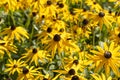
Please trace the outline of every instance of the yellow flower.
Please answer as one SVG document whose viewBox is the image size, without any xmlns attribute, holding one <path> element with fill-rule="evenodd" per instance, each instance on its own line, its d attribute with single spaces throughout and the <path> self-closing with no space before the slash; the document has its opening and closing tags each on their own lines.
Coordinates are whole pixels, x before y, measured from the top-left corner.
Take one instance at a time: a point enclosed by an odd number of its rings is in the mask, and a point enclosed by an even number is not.
<svg viewBox="0 0 120 80">
<path fill-rule="evenodd" d="M 39 62 L 39 60 L 43 62 L 43 60 L 45 57 L 45 55 L 46 51 L 42 50 L 41 50 L 38 48 L 33 48 L 29 49 L 25 49 L 27 50 L 27 53 L 24 53 L 22 57 L 21 58 L 21 59 L 25 58 L 27 63 L 28 62 L 30 61 L 30 65 L 32 62 L 35 62 L 36 67 L 37 66 Z"/>
<path fill-rule="evenodd" d="M 31 67 L 27 66 L 28 67 L 23 67 L 22 70 L 18 75 L 18 76 L 17 80 L 34 80 L 35 78 L 36 75 L 37 77 L 38 73 L 38 68 L 34 68 L 32 65 Z"/>
<path fill-rule="evenodd" d="M 90 5 L 90 10 L 93 11 L 93 10 L 98 11 L 102 10 L 102 7 L 95 1 L 97 0 L 86 0 L 85 2 L 89 7 Z"/>
<path fill-rule="evenodd" d="M 19 8 L 17 5 L 17 0 L 5 0 L 4 4 L 3 4 L 5 7 L 5 9 L 8 13 L 9 10 L 14 11 Z M 1 2 L 1 1 L 0 0 L 0 2 Z M 2 2 L 3 2 L 3 1 L 2 0 Z"/>
<path fill-rule="evenodd" d="M 14 39 L 18 40 L 19 42 L 24 41 L 24 40 L 23 36 L 27 38 L 28 39 L 29 39 L 27 31 L 22 27 L 21 26 L 15 27 L 16 26 L 12 26 L 8 28 L 5 28 L 1 33 L 2 35 L 6 35 L 6 40 L 8 40 L 12 41 L 10 40 L 14 41 Z"/>
<path fill-rule="evenodd" d="M 120 25 L 118 24 L 120 24 L 120 12 L 118 11 L 119 12 L 115 12 L 114 15 L 116 24 Z"/>
<path fill-rule="evenodd" d="M 97 74 L 92 74 L 92 77 L 96 80 L 112 80 L 112 77 L 111 76 L 107 77 L 106 78 L 105 74 L 101 73 L 101 75 Z"/>
<path fill-rule="evenodd" d="M 57 14 L 65 15 L 63 14 L 68 11 L 68 6 L 69 5 L 65 4 L 65 0 L 61 1 L 58 1 L 56 6 L 57 12 Z"/>
<path fill-rule="evenodd" d="M 39 5 L 43 8 L 39 11 L 42 13 L 44 13 L 45 17 L 47 17 L 47 18 L 55 16 L 56 10 L 56 6 L 54 5 L 55 1 L 47 0 L 45 0 L 42 4 L 40 0 L 40 4 L 42 5 Z M 45 3 L 44 4 L 44 2 L 45 2 Z"/>
<path fill-rule="evenodd" d="M 41 28 L 40 33 L 39 33 L 36 35 L 38 40 L 42 40 L 40 39 L 45 40 L 50 36 L 48 35 L 54 34 L 55 30 L 53 26 L 47 27 L 49 26 L 43 25 Z M 38 43 L 39 43 L 39 42 L 38 41 Z"/>
<path fill-rule="evenodd" d="M 35 79 L 38 80 L 56 80 L 59 76 L 60 74 L 57 75 L 52 78 L 50 75 L 51 74 L 46 73 L 45 75 L 41 75 Z"/>
<path fill-rule="evenodd" d="M 27 65 L 22 61 L 19 60 L 21 59 L 15 60 L 8 59 L 9 63 L 5 64 L 7 68 L 3 71 L 8 72 L 9 72 L 9 75 L 13 74 L 12 75 L 17 71 L 19 73 L 21 73 L 19 72 L 23 69 L 21 68 Z"/>
<path fill-rule="evenodd" d="M 10 58 L 11 58 L 11 53 L 9 52 L 17 53 L 16 50 L 17 52 L 17 48 L 13 43 L 6 39 L 6 38 L 5 36 L 3 40 L 0 40 L 0 52 L 1 58 L 2 56 L 3 58 L 5 51 Z"/>
<path fill-rule="evenodd" d="M 50 18 L 52 19 L 47 19 L 45 25 L 50 26 L 56 30 L 59 31 L 60 29 L 64 29 L 65 30 L 66 25 L 64 21 L 60 20 L 57 18 Z"/>
<path fill-rule="evenodd" d="M 107 45 L 107 43 L 104 43 L 104 48 L 102 48 L 98 46 L 97 47 L 98 51 L 94 50 L 92 50 L 90 51 L 96 55 L 93 55 L 89 56 L 90 60 L 92 60 L 95 65 L 96 69 L 95 67 L 95 72 L 99 71 L 102 67 L 103 69 L 104 67 L 106 75 L 109 75 L 110 73 L 110 69 L 116 74 L 114 75 L 120 76 L 119 70 L 120 64 L 120 54 L 119 49 L 120 51 L 120 46 L 118 46 L 116 47 L 114 43 L 115 42 L 111 42 L 110 46 Z"/>
<path fill-rule="evenodd" d="M 73 75 L 70 77 L 66 77 L 63 79 L 68 80 L 88 80 L 83 77 L 84 76 L 77 75 Z"/>
<path fill-rule="evenodd" d="M 53 58 L 57 50 L 59 55 L 62 51 L 69 51 L 69 49 L 71 53 L 77 51 L 79 51 L 79 47 L 72 41 L 69 33 L 64 32 L 60 33 L 62 32 L 57 32 L 55 33 L 53 34 L 55 35 L 50 35 L 50 38 L 41 42 L 44 44 L 46 44 L 45 47 L 45 49 L 49 51 L 50 53 L 51 51 L 52 58 Z"/>
<path fill-rule="evenodd" d="M 77 21 L 79 20 L 79 13 L 78 13 L 73 9 L 69 10 L 71 11 L 66 12 L 66 15 L 62 18 L 66 21 L 68 21 L 75 22 L 77 25 Z"/>
<path fill-rule="evenodd" d="M 94 23 L 92 24 L 98 24 L 99 25 L 101 30 L 102 30 L 102 27 L 104 23 L 109 30 L 111 26 L 112 28 L 112 24 L 114 21 L 113 15 L 112 17 L 108 12 L 109 11 L 103 10 L 105 11 L 100 11 L 96 13 L 93 13 L 93 16 L 90 17 L 92 18 Z"/>
<path fill-rule="evenodd" d="M 26 1 L 22 0 L 17 0 L 17 7 L 19 7 L 19 9 L 26 10 L 24 9 L 31 8 L 32 5 L 31 5 L 33 2 L 33 0 L 24 0 Z"/>
<path fill-rule="evenodd" d="M 65 64 L 64 64 L 66 68 L 71 68 L 72 67 L 76 68 L 76 69 L 81 71 L 82 73 L 84 71 L 85 67 L 85 66 L 89 64 L 89 61 L 82 59 L 85 57 L 85 53 L 83 52 L 78 53 L 79 56 L 78 57 L 76 56 L 73 57 L 72 55 L 74 54 L 70 55 L 70 57 L 68 57 L 64 58 L 64 60 Z M 84 56 L 83 57 L 83 55 L 84 55 Z"/>
<path fill-rule="evenodd" d="M 60 70 L 53 70 L 53 72 L 56 72 L 60 74 L 61 76 L 63 74 L 70 77 L 70 76 L 78 74 L 77 70 L 78 71 L 79 70 L 74 67 L 69 68 L 69 67 L 64 66 L 64 69 Z"/>
<path fill-rule="evenodd" d="M 115 27 L 113 31 L 110 31 L 110 40 L 114 41 L 115 43 L 120 44 L 120 40 L 119 42 L 120 36 L 120 27 Z"/>
</svg>

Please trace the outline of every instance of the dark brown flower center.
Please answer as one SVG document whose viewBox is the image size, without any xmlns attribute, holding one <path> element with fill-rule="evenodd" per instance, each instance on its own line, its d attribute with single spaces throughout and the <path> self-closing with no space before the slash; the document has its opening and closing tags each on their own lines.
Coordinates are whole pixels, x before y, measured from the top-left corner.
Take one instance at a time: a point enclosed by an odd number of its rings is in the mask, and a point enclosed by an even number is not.
<svg viewBox="0 0 120 80">
<path fill-rule="evenodd" d="M 76 34 L 77 34 L 77 31 L 76 30 L 72 31 Z"/>
<path fill-rule="evenodd" d="M 46 78 L 42 79 L 45 80 L 49 80 Z"/>
<path fill-rule="evenodd" d="M 94 5 L 98 3 L 94 2 L 93 2 Z"/>
<path fill-rule="evenodd" d="M 23 67 L 23 74 L 27 74 L 29 71 L 26 67 Z"/>
<path fill-rule="evenodd" d="M 5 43 L 0 43 L 0 45 L 5 45 Z"/>
<path fill-rule="evenodd" d="M 38 14 L 36 12 L 32 12 L 32 15 L 35 16 Z"/>
<path fill-rule="evenodd" d="M 76 15 L 76 14 L 72 9 L 70 12 L 71 15 Z"/>
<path fill-rule="evenodd" d="M 45 17 L 45 15 L 42 15 L 42 19 L 46 18 Z"/>
<path fill-rule="evenodd" d="M 37 49 L 35 48 L 33 48 L 32 53 L 35 53 L 33 54 L 37 53 Z"/>
<path fill-rule="evenodd" d="M 53 19 L 53 21 L 56 21 L 56 19 Z"/>
<path fill-rule="evenodd" d="M 112 12 L 110 9 L 109 11 L 110 15 Z"/>
<path fill-rule="evenodd" d="M 120 12 L 116 11 L 118 12 L 115 12 L 115 16 L 120 16 Z"/>
<path fill-rule="evenodd" d="M 119 39 L 120 37 L 120 32 L 118 35 Z"/>
<path fill-rule="evenodd" d="M 64 7 L 64 4 L 63 3 L 59 3 L 59 7 L 62 8 Z"/>
<path fill-rule="evenodd" d="M 16 63 L 13 67 L 13 68 L 17 68 L 17 67 Z"/>
<path fill-rule="evenodd" d="M 88 20 L 86 19 L 85 18 L 82 22 L 83 25 L 87 25 L 88 24 Z"/>
<path fill-rule="evenodd" d="M 84 12 L 86 12 L 88 10 L 84 8 L 83 11 Z"/>
<path fill-rule="evenodd" d="M 71 80 L 79 80 L 79 78 L 76 74 L 75 76 L 73 76 Z"/>
<path fill-rule="evenodd" d="M 73 75 L 75 74 L 75 70 L 74 69 L 70 69 L 68 72 L 68 74 Z"/>
<path fill-rule="evenodd" d="M 58 31 L 60 32 L 64 32 L 64 29 L 62 28 Z"/>
<path fill-rule="evenodd" d="M 10 26 L 12 27 L 9 29 L 14 30 L 17 28 L 15 26 Z"/>
<path fill-rule="evenodd" d="M 105 15 L 105 13 L 103 12 L 99 12 L 99 17 L 104 17 Z"/>
<path fill-rule="evenodd" d="M 72 40 L 72 38 L 67 38 L 67 40 Z"/>
<path fill-rule="evenodd" d="M 51 33 L 52 32 L 52 28 L 50 27 L 48 27 L 47 30 L 48 33 Z"/>
<path fill-rule="evenodd" d="M 108 59 L 111 58 L 112 54 L 110 51 L 105 51 L 104 53 L 104 57 Z"/>
<path fill-rule="evenodd" d="M 47 5 L 51 5 L 53 3 L 49 0 L 47 1 Z"/>
<path fill-rule="evenodd" d="M 60 41 L 61 38 L 59 34 L 55 34 L 54 38 L 52 39 L 57 42 Z"/>
<path fill-rule="evenodd" d="M 78 60 L 75 60 L 74 59 L 73 64 L 78 65 L 79 63 L 79 61 Z"/>
</svg>

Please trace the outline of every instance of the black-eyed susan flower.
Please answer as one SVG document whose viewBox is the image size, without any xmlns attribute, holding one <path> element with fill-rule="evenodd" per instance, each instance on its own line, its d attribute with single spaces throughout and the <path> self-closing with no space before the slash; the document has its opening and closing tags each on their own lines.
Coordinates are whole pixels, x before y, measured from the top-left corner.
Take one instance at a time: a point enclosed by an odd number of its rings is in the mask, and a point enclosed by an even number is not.
<svg viewBox="0 0 120 80">
<path fill-rule="evenodd" d="M 120 12 L 118 11 L 114 13 L 115 20 L 116 24 L 120 24 Z"/>
<path fill-rule="evenodd" d="M 119 39 L 120 41 L 120 27 L 115 27 L 113 31 L 110 32 L 110 38 L 109 36 L 110 40 L 111 40 L 118 44 L 120 43 Z"/>
<path fill-rule="evenodd" d="M 25 61 L 21 61 L 20 59 L 16 60 L 8 59 L 9 63 L 5 64 L 7 68 L 3 71 L 8 72 L 9 72 L 9 75 L 13 74 L 12 75 L 16 72 L 20 73 L 23 67 L 27 65 L 23 62 Z"/>
<path fill-rule="evenodd" d="M 31 47 L 30 49 L 26 49 L 27 51 L 27 53 L 24 53 L 22 57 L 21 56 L 22 59 L 25 58 L 27 63 L 28 62 L 30 61 L 30 65 L 33 61 L 37 67 L 37 64 L 38 66 L 39 60 L 43 62 L 43 60 L 45 57 L 45 55 L 46 51 L 42 50 L 38 49 L 40 48 L 35 48 Z"/>
<path fill-rule="evenodd" d="M 96 55 L 92 55 L 88 57 L 90 57 L 90 61 L 91 59 L 95 65 L 96 69 L 95 67 L 95 72 L 100 71 L 98 70 L 104 69 L 107 76 L 108 75 L 110 74 L 110 70 L 111 70 L 116 74 L 114 75 L 120 76 L 119 69 L 120 63 L 119 65 L 120 61 L 120 56 L 119 49 L 120 51 L 120 46 L 115 46 L 114 42 L 111 42 L 110 46 L 107 45 L 107 43 L 104 43 L 104 48 L 102 48 L 99 46 L 95 47 L 99 50 L 98 51 L 96 50 L 92 50 L 90 51 Z"/>
<path fill-rule="evenodd" d="M 90 10 L 92 11 L 96 10 L 94 11 L 98 11 L 102 10 L 102 8 L 99 3 L 95 0 L 86 0 L 85 2 L 89 7 L 90 5 Z"/>
<path fill-rule="evenodd" d="M 56 80 L 59 76 L 60 74 L 57 75 L 53 77 L 51 77 L 49 73 L 46 74 L 41 76 L 40 74 L 39 78 L 38 76 L 36 80 L 42 80 L 40 79 L 45 80 Z"/>
<path fill-rule="evenodd" d="M 104 73 L 101 73 L 101 75 L 97 74 L 92 74 L 91 76 L 96 80 L 112 80 L 112 77 L 111 76 L 107 77 L 106 77 Z"/>
<path fill-rule="evenodd" d="M 60 14 L 64 15 L 64 13 L 68 11 L 68 6 L 65 2 L 65 0 L 61 1 L 58 1 L 56 5 L 56 9 L 58 14 Z"/>
<path fill-rule="evenodd" d="M 70 76 L 78 74 L 77 70 L 78 71 L 75 67 L 70 67 L 72 68 L 66 67 L 64 65 L 64 69 L 60 70 L 53 70 L 53 72 L 56 72 L 60 74 L 61 76 L 63 74 L 70 77 Z"/>
<path fill-rule="evenodd" d="M 88 66 L 89 62 L 89 61 L 83 59 L 83 57 L 85 57 L 84 53 L 85 52 L 81 52 L 77 54 L 80 56 L 74 56 L 70 55 L 70 56 L 64 59 L 65 63 L 66 64 L 64 64 L 66 68 L 71 68 L 72 67 L 76 68 L 76 69 L 81 71 L 82 72 L 83 72 L 87 64 Z M 83 56 L 83 55 L 84 55 L 84 56 Z"/>
<path fill-rule="evenodd" d="M 43 2 L 42 4 L 40 0 L 40 4 L 42 5 L 39 5 L 43 8 L 39 11 L 43 13 L 44 13 L 45 17 L 49 18 L 55 16 L 56 10 L 55 1 L 49 0 L 45 0 L 44 4 Z"/>
<path fill-rule="evenodd" d="M 31 8 L 32 5 L 31 5 L 33 2 L 33 0 L 24 0 L 26 1 L 22 0 L 16 0 L 17 2 L 17 7 L 19 7 L 19 9 L 24 10 L 30 8 Z"/>
<path fill-rule="evenodd" d="M 14 11 L 20 7 L 18 6 L 17 5 L 17 0 L 11 0 L 13 1 L 5 0 L 3 5 L 4 5 L 6 11 L 8 12 L 9 10 Z M 3 2 L 3 1 L 2 0 L 2 2 Z"/>
<path fill-rule="evenodd" d="M 65 29 L 66 25 L 66 23 L 64 21 L 57 18 L 52 18 L 48 20 L 46 20 L 46 25 L 49 26 L 50 26 L 58 31 L 61 29 Z"/>
<path fill-rule="evenodd" d="M 67 13 L 66 11 L 66 15 L 62 18 L 66 21 L 75 22 L 77 24 L 78 19 L 79 21 L 79 13 L 78 13 L 73 9 L 69 10 Z"/>
<path fill-rule="evenodd" d="M 5 51 L 10 58 L 11 58 L 11 53 L 9 52 L 17 53 L 17 48 L 13 43 L 6 39 L 6 38 L 5 36 L 3 40 L 0 40 L 0 53 L 1 57 L 3 57 L 5 53 Z"/>
<path fill-rule="evenodd" d="M 38 68 L 34 68 L 34 66 L 28 67 L 30 66 L 25 66 L 21 69 L 23 70 L 18 74 L 18 76 L 17 80 L 34 80 L 36 78 L 34 77 L 38 75 Z"/>
<path fill-rule="evenodd" d="M 63 79 L 68 80 L 86 80 L 88 79 L 84 78 L 84 76 L 77 75 L 73 75 L 70 77 L 66 77 Z"/>
<path fill-rule="evenodd" d="M 46 51 L 47 49 L 50 53 L 51 51 L 52 57 L 53 58 L 56 52 L 57 50 L 59 55 L 62 51 L 66 50 L 64 51 L 69 51 L 70 49 L 70 52 L 77 51 L 79 51 L 79 47 L 73 42 L 72 42 L 70 38 L 70 34 L 65 32 L 60 33 L 62 32 L 57 32 L 52 35 L 50 35 L 50 38 L 41 42 L 44 44 L 46 44 L 45 49 Z"/>
<path fill-rule="evenodd" d="M 107 28 L 109 29 L 112 25 L 112 24 L 114 21 L 113 15 L 112 17 L 108 12 L 108 11 L 105 10 L 103 11 L 104 10 L 100 11 L 96 13 L 94 13 L 92 17 L 90 18 L 92 18 L 94 23 L 97 24 L 99 24 L 101 30 L 104 23 L 105 26 L 106 25 Z"/>
<path fill-rule="evenodd" d="M 28 39 L 29 39 L 28 33 L 27 32 L 24 28 L 20 26 L 16 27 L 14 26 L 10 26 L 12 27 L 6 28 L 1 32 L 1 34 L 6 36 L 6 39 L 11 41 L 12 40 L 13 41 L 15 39 L 19 41 L 19 42 L 24 41 L 24 37 Z"/>
<path fill-rule="evenodd" d="M 39 37 L 36 39 L 41 40 L 45 40 L 50 36 L 48 35 L 54 34 L 55 30 L 56 29 L 52 26 L 49 26 L 49 27 L 45 25 L 44 24 L 41 28 L 40 33 L 39 33 L 35 36 Z"/>
</svg>

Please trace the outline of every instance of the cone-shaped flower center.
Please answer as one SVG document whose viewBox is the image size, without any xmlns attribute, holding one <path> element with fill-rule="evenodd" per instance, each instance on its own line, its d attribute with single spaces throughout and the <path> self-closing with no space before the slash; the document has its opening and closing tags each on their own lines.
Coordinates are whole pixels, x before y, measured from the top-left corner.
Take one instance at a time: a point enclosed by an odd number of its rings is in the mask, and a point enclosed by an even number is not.
<svg viewBox="0 0 120 80">
<path fill-rule="evenodd" d="M 52 28 L 48 27 L 47 30 L 48 33 L 51 33 L 52 32 Z"/>
<path fill-rule="evenodd" d="M 79 80 L 79 77 L 75 75 L 76 76 L 73 76 L 71 80 Z"/>
<path fill-rule="evenodd" d="M 76 13 L 72 10 L 71 9 L 70 14 L 75 15 Z"/>
<path fill-rule="evenodd" d="M 64 7 L 64 4 L 63 3 L 59 3 L 59 7 L 62 8 Z"/>
<path fill-rule="evenodd" d="M 37 49 L 35 48 L 33 48 L 32 53 L 35 53 L 33 54 L 37 53 Z"/>
<path fill-rule="evenodd" d="M 42 15 L 42 19 L 46 18 L 45 17 L 45 15 Z"/>
<path fill-rule="evenodd" d="M 104 17 L 105 15 L 105 13 L 103 12 L 99 12 L 99 17 Z"/>
<path fill-rule="evenodd" d="M 45 80 L 49 80 L 46 78 L 42 79 Z"/>
<path fill-rule="evenodd" d="M 108 59 L 111 58 L 112 54 L 110 51 L 105 51 L 104 53 L 104 57 Z"/>
<path fill-rule="evenodd" d="M 51 5 L 53 3 L 49 0 L 47 1 L 47 5 Z"/>
<path fill-rule="evenodd" d="M 79 61 L 78 60 L 75 60 L 74 59 L 73 64 L 78 65 L 79 63 Z"/>
<path fill-rule="evenodd" d="M 9 29 L 14 30 L 17 28 L 15 26 L 10 26 L 12 27 Z"/>
<path fill-rule="evenodd" d="M 75 74 L 75 70 L 74 69 L 70 69 L 68 72 L 68 74 L 73 75 Z"/>
<path fill-rule="evenodd" d="M 120 37 L 120 32 L 118 35 L 119 39 Z"/>
<path fill-rule="evenodd" d="M 83 25 L 87 25 L 88 24 L 88 20 L 86 19 L 85 18 L 82 22 Z"/>
<path fill-rule="evenodd" d="M 14 64 L 13 68 L 17 68 L 17 66 L 18 65 Z"/>
<path fill-rule="evenodd" d="M 93 2 L 94 5 L 98 3 L 94 2 Z"/>
<path fill-rule="evenodd" d="M 61 38 L 59 34 L 55 34 L 54 38 L 52 39 L 57 42 L 60 41 Z"/>
<path fill-rule="evenodd" d="M 64 32 L 64 29 L 62 28 L 58 31 L 60 32 Z"/>
<path fill-rule="evenodd" d="M 23 67 L 23 74 L 27 74 L 29 71 L 26 67 Z"/>
</svg>

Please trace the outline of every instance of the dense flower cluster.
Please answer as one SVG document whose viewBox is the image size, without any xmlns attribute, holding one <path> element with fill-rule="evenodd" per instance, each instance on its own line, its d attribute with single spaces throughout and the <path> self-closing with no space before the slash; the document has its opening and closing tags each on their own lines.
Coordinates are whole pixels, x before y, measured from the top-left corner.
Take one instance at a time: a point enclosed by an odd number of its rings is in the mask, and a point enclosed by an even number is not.
<svg viewBox="0 0 120 80">
<path fill-rule="evenodd" d="M 0 0 L 0 80 L 119 80 L 120 78 L 120 38 L 120 0 Z"/>
</svg>

